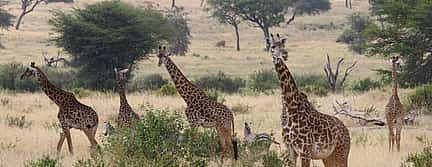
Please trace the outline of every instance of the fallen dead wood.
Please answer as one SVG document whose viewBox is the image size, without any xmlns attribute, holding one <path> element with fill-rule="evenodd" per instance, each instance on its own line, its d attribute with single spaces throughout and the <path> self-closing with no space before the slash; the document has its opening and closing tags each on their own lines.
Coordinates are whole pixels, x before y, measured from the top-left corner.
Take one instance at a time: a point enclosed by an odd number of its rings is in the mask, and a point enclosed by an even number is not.
<svg viewBox="0 0 432 167">
<path fill-rule="evenodd" d="M 368 125 L 385 126 L 385 119 L 380 117 L 370 117 L 366 116 L 364 112 L 354 111 L 353 111 L 351 107 L 348 106 L 348 102 L 347 104 L 346 102 L 342 104 L 337 101 L 336 102 L 336 103 L 338 106 L 333 105 L 333 107 L 335 114 L 333 115 L 342 115 L 347 116 L 353 119 L 358 120 L 362 126 Z"/>
</svg>

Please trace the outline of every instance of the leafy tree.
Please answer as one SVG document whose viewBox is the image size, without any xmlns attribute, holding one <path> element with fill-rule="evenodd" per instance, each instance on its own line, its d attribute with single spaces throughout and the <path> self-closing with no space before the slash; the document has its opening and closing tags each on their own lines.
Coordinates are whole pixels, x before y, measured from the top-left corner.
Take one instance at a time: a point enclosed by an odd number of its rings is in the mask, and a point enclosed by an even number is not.
<svg viewBox="0 0 432 167">
<path fill-rule="evenodd" d="M 241 21 L 241 17 L 240 16 L 236 11 L 235 4 L 236 0 L 208 0 L 208 2 L 207 3 L 212 7 L 205 9 L 211 12 L 211 17 L 215 18 L 221 23 L 227 24 L 231 25 L 234 29 L 236 36 L 236 50 L 240 52 L 240 44 L 239 27 L 238 27 Z"/>
<path fill-rule="evenodd" d="M 264 35 L 265 39 L 269 39 L 269 30 L 271 27 L 278 26 L 285 21 L 285 15 L 290 12 L 293 13 L 292 17 L 288 20 L 287 24 L 291 23 L 294 19 L 297 14 L 301 15 L 306 14 L 311 15 L 320 14 L 320 12 L 326 11 L 330 9 L 330 4 L 329 0 L 238 0 L 234 3 L 238 14 L 244 19 L 254 24 L 262 30 Z"/>
<path fill-rule="evenodd" d="M 74 1 L 72 0 L 21 0 L 21 14 L 20 14 L 16 23 L 15 28 L 17 30 L 19 29 L 23 18 L 24 18 L 24 16 L 34 11 L 34 10 L 39 4 L 43 3 L 47 4 L 53 2 L 60 2 L 71 3 Z"/>
<path fill-rule="evenodd" d="M 365 43 L 366 45 L 366 40 L 362 33 L 371 22 L 368 15 L 360 12 L 357 12 L 352 14 L 347 17 L 347 20 L 350 26 L 350 27 L 343 32 L 338 38 L 336 42 L 341 42 L 346 43 L 350 45 L 350 49 L 357 53 L 362 54 L 363 54 L 365 50 L 364 47 Z"/>
<path fill-rule="evenodd" d="M 381 16 L 384 23 L 381 27 L 374 24 L 368 26 L 364 33 L 368 42 L 366 46 L 369 55 L 378 55 L 387 57 L 393 54 L 399 54 L 404 61 L 404 63 L 401 69 L 401 85 L 410 86 L 418 84 L 429 83 L 432 79 L 432 22 L 432 1 L 428 0 L 396 1 L 388 0 L 371 0 L 372 4 L 376 5 L 372 13 L 375 16 Z"/>
<path fill-rule="evenodd" d="M 12 20 L 15 17 L 7 11 L 1 8 L 0 9 L 0 30 L 7 29 L 8 29 L 8 27 L 13 25 Z M 0 8 L 8 3 L 8 1 L 0 0 Z M 0 44 L 0 49 L 4 48 L 4 46 Z"/>
<path fill-rule="evenodd" d="M 85 9 L 75 9 L 68 13 L 57 11 L 53 12 L 54 17 L 48 22 L 54 27 L 53 30 L 59 35 L 51 39 L 55 44 L 71 54 L 72 58 L 72 65 L 80 67 L 77 75 L 80 80 L 81 86 L 93 89 L 112 89 L 114 86 L 113 78 L 114 74 L 113 69 L 116 67 L 128 67 L 132 65 L 149 53 L 164 41 L 168 40 L 168 36 L 173 30 L 168 26 L 167 19 L 159 12 L 152 9 L 140 9 L 118 1 L 103 1 L 86 7 Z"/>
<path fill-rule="evenodd" d="M 180 55 L 184 56 L 188 50 L 188 46 L 190 43 L 191 34 L 190 29 L 188 25 L 188 21 L 190 21 L 186 18 L 188 14 L 189 13 L 184 12 L 184 8 L 176 7 L 174 7 L 166 12 L 166 14 L 168 26 L 172 28 L 172 30 L 170 34 L 169 35 L 168 44 L 169 42 L 171 52 L 175 54 L 176 55 Z"/>
</svg>

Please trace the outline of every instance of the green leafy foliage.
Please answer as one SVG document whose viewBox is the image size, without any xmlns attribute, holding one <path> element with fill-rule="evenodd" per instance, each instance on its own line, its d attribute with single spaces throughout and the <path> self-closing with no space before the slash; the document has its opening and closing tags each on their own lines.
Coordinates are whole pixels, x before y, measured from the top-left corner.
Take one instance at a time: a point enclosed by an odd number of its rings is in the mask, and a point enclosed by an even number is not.
<svg viewBox="0 0 432 167">
<path fill-rule="evenodd" d="M 48 22 L 54 27 L 53 29 L 58 35 L 51 39 L 55 44 L 71 54 L 72 58 L 72 65 L 80 67 L 77 76 L 81 79 L 79 85 L 85 88 L 98 89 L 111 89 L 116 85 L 113 78 L 114 74 L 113 67 L 127 67 L 133 64 L 158 47 L 161 42 L 168 40 L 173 31 L 166 19 L 159 11 L 148 8 L 143 9 L 134 7 L 125 3 L 118 1 L 103 1 L 88 6 L 84 9 L 75 9 L 68 13 L 61 11 L 53 11 L 53 18 Z"/>
<path fill-rule="evenodd" d="M 166 84 L 164 85 L 158 90 L 158 94 L 164 96 L 172 96 L 177 95 L 177 90 L 175 86 L 176 85 L 170 84 Z"/>
<path fill-rule="evenodd" d="M 142 77 L 144 78 L 139 78 L 137 77 L 133 80 L 131 84 L 128 88 L 133 91 L 146 90 L 157 90 L 161 88 L 164 85 L 168 84 L 168 81 L 165 79 L 159 74 L 151 74 L 149 75 Z"/>
<path fill-rule="evenodd" d="M 400 79 L 404 82 L 404 86 L 413 86 L 430 82 L 432 79 L 432 56 L 431 42 L 432 34 L 432 10 L 432 3 L 428 0 L 402 1 L 381 0 L 371 0 L 371 4 L 374 5 L 372 12 L 373 15 L 381 18 L 383 24 L 378 25 L 374 24 L 369 25 L 367 29 L 363 33 L 367 38 L 367 44 L 366 46 L 368 54 L 373 56 L 376 55 L 387 57 L 394 54 L 398 54 L 404 62 L 402 65 Z"/>
<path fill-rule="evenodd" d="M 425 109 L 430 112 L 432 111 L 432 84 L 426 84 L 428 85 L 419 86 L 415 88 L 414 92 L 409 93 L 407 97 L 408 108 L 415 109 Z"/>
<path fill-rule="evenodd" d="M 6 29 L 10 26 L 13 26 L 13 20 L 15 17 L 7 11 L 1 8 L 0 9 L 0 29 Z M 9 1 L 1 0 L 0 1 L 0 7 L 1 7 L 7 4 L 8 2 Z"/>
<path fill-rule="evenodd" d="M 22 73 L 26 70 L 26 67 L 20 64 L 16 63 L 11 63 L 7 64 L 0 64 L 0 88 L 15 91 L 28 91 L 33 92 L 39 90 L 39 85 L 35 79 L 27 80 L 21 80 L 20 77 Z M 75 72 L 71 71 L 60 70 L 51 68 L 41 68 L 45 73 L 50 81 L 55 85 L 64 88 L 70 88 L 75 87 L 75 82 L 70 79 L 75 77 Z"/>
<path fill-rule="evenodd" d="M 354 91 L 363 92 L 378 88 L 381 88 L 383 85 L 383 83 L 379 81 L 375 80 L 372 80 L 372 79 L 368 77 L 368 78 L 357 80 L 352 82 L 350 85 L 349 89 Z"/>
<path fill-rule="evenodd" d="M 357 53 L 362 54 L 366 51 L 364 47 L 366 43 L 366 41 L 365 37 L 363 37 L 362 33 L 371 22 L 368 15 L 360 12 L 355 12 L 347 17 L 348 24 L 350 25 L 348 29 L 347 29 L 338 37 L 337 42 L 342 42 L 348 44 L 349 44 L 351 50 Z"/>
<path fill-rule="evenodd" d="M 172 30 L 169 35 L 168 42 L 170 45 L 169 49 L 172 53 L 176 55 L 180 55 L 184 56 L 188 50 L 188 46 L 190 43 L 191 34 L 190 29 L 188 25 L 188 19 L 186 18 L 188 14 L 184 10 L 184 8 L 175 7 L 168 11 L 166 15 L 167 19 L 167 22 L 168 26 L 172 28 Z"/>
<path fill-rule="evenodd" d="M 207 75 L 208 76 L 203 76 L 194 81 L 197 85 L 198 87 L 206 89 L 213 89 L 227 93 L 234 93 L 239 92 L 241 88 L 245 86 L 246 81 L 241 78 L 233 78 L 228 76 L 222 72 L 218 72 L 217 74 Z"/>
<path fill-rule="evenodd" d="M 300 87 L 300 89 L 308 93 L 312 93 L 319 96 L 326 96 L 329 92 L 330 91 L 328 85 L 323 76 L 317 75 L 295 75 L 296 82 L 298 87 Z"/>
<path fill-rule="evenodd" d="M 148 166 L 208 166 L 208 158 L 215 158 L 221 151 L 218 137 L 214 131 L 206 130 L 201 132 L 196 129 L 187 128 L 183 119 L 179 115 L 163 110 L 158 110 L 151 108 L 147 108 L 145 114 L 140 121 L 134 123 L 133 130 L 129 129 L 117 129 L 116 135 L 109 138 L 104 145 L 100 156 L 90 158 L 100 163 L 102 159 L 104 164 L 108 164 L 116 166 L 141 166 L 144 164 Z M 90 160 L 84 160 L 81 162 L 90 162 Z"/>
<path fill-rule="evenodd" d="M 275 71 L 271 69 L 267 69 L 269 70 L 260 70 L 249 76 L 249 79 L 248 86 L 251 90 L 259 92 L 265 92 L 265 91 L 277 88 L 279 84 L 279 79 L 278 81 L 277 75 Z"/>
<path fill-rule="evenodd" d="M 36 160 L 33 160 L 25 162 L 24 165 L 26 167 L 60 167 L 61 165 L 60 160 L 52 158 L 48 155 L 45 155 L 40 158 Z"/>
</svg>

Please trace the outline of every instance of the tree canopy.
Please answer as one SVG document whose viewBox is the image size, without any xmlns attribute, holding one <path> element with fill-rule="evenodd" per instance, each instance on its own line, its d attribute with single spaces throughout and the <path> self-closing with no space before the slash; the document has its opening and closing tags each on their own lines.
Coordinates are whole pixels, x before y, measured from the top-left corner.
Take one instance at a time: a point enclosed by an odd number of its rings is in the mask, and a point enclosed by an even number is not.
<svg viewBox="0 0 432 167">
<path fill-rule="evenodd" d="M 144 57 L 163 42 L 168 40 L 172 29 L 169 25 L 166 18 L 158 11 L 150 8 L 144 9 L 140 9 L 118 1 L 103 1 L 86 7 L 85 9 L 75 9 L 68 13 L 57 11 L 53 12 L 54 17 L 49 22 L 53 27 L 53 29 L 58 35 L 52 39 L 55 44 L 71 54 L 72 58 L 72 65 L 79 68 L 78 77 L 82 86 L 86 88 L 99 89 L 112 89 L 114 86 L 113 76 L 115 67 L 128 67 Z"/>
<path fill-rule="evenodd" d="M 366 48 L 369 55 L 378 55 L 386 57 L 395 54 L 400 55 L 404 61 L 404 65 L 402 67 L 401 80 L 403 81 L 402 85 L 411 86 L 418 84 L 427 83 L 432 80 L 432 1 L 428 0 L 395 1 L 389 0 L 371 0 L 374 6 L 372 12 L 373 16 L 380 16 L 383 23 L 379 26 L 375 24 L 371 24 L 363 33 L 367 38 L 368 42 Z"/>
</svg>

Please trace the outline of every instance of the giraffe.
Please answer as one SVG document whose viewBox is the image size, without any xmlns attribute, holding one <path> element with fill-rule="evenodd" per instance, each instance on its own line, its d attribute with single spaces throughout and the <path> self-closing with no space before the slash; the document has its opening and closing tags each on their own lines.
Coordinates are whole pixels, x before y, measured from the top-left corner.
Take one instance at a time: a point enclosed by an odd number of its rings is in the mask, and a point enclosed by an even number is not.
<svg viewBox="0 0 432 167">
<path fill-rule="evenodd" d="M 398 56 L 392 56 L 391 60 L 392 66 L 392 94 L 386 106 L 385 107 L 385 115 L 387 122 L 389 130 L 389 151 L 392 151 L 395 143 L 396 142 L 397 151 L 400 151 L 400 136 L 405 115 L 404 109 L 402 104 L 399 99 L 397 89 L 397 68 L 398 68 L 400 64 L 400 60 Z"/>
<path fill-rule="evenodd" d="M 192 128 L 202 127 L 207 128 L 215 128 L 221 141 L 222 147 L 222 160 L 225 153 L 232 151 L 234 159 L 237 160 L 237 142 L 233 138 L 235 134 L 234 129 L 234 117 L 232 112 L 225 105 L 210 99 L 206 93 L 201 89 L 189 81 L 171 59 L 169 56 L 172 55 L 166 49 L 166 47 L 159 47 L 159 51 L 158 55 L 159 61 L 158 66 L 164 65 L 175 84 L 177 90 L 187 105 L 185 112 L 188 121 Z M 228 147 L 231 150 L 227 150 Z"/>
<path fill-rule="evenodd" d="M 314 106 L 309 101 L 307 96 L 297 88 L 296 82 L 284 61 L 288 59 L 288 53 L 285 48 L 286 39 L 281 39 L 278 33 L 277 36 L 278 40 L 274 38 L 272 33 L 271 38 L 271 46 L 270 50 L 277 75 L 280 82 L 283 107 L 281 115 L 281 121 L 283 142 L 288 149 L 288 159 L 291 166 L 296 166 L 297 157 L 300 157 L 302 167 L 309 167 L 311 159 L 321 159 L 326 167 L 348 167 L 348 157 L 350 149 L 350 137 L 348 129 L 345 126 L 338 118 L 318 112 Z"/>
<path fill-rule="evenodd" d="M 72 93 L 63 90 L 57 87 L 51 83 L 43 72 L 40 68 L 36 66 L 34 62 L 31 62 L 31 64 L 21 76 L 21 79 L 28 79 L 34 77 L 36 77 L 39 84 L 41 88 L 50 99 L 59 107 L 59 111 L 57 116 L 61 126 L 62 130 L 60 134 L 60 138 L 57 145 L 57 152 L 60 153 L 63 144 L 66 137 L 68 145 L 69 151 L 73 155 L 73 150 L 72 141 L 70 133 L 70 129 L 73 128 L 78 129 L 84 132 L 90 142 L 92 148 L 96 148 L 98 144 L 95 138 L 96 133 L 98 124 L 98 116 L 96 112 L 90 107 L 79 102 Z"/>
<path fill-rule="evenodd" d="M 128 68 L 118 71 L 116 67 L 114 70 L 115 72 L 115 79 L 117 83 L 118 91 L 120 98 L 120 105 L 119 112 L 116 122 L 117 120 L 117 126 L 122 128 L 125 124 L 126 125 L 130 127 L 132 123 L 132 121 L 137 120 L 139 120 L 139 115 L 133 111 L 127 100 L 125 93 L 125 85 L 127 81 L 127 72 L 130 70 Z"/>
</svg>

